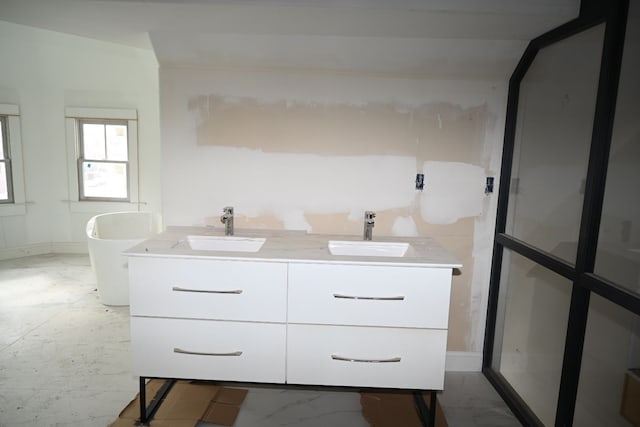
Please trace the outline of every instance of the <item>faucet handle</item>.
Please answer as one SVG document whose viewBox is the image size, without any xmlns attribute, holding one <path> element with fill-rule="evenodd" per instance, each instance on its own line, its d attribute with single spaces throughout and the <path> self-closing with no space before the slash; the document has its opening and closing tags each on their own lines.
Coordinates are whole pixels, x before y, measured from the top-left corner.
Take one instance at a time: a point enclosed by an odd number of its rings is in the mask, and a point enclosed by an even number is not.
<svg viewBox="0 0 640 427">
<path fill-rule="evenodd" d="M 365 219 L 372 219 L 376 217 L 376 216 L 375 212 L 371 211 L 365 211 Z"/>
<path fill-rule="evenodd" d="M 226 213 L 233 214 L 234 210 L 235 209 L 231 206 L 228 206 L 223 208 L 223 212 Z"/>
</svg>

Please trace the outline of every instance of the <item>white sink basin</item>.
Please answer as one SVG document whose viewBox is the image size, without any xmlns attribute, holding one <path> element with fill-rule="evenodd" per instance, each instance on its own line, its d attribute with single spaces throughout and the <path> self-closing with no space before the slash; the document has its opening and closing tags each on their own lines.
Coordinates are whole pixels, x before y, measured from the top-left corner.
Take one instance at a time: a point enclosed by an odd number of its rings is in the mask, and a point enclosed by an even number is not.
<svg viewBox="0 0 640 427">
<path fill-rule="evenodd" d="M 191 249 L 196 250 L 222 251 L 241 252 L 256 252 L 260 250 L 266 240 L 265 238 L 255 238 L 228 236 L 214 236 L 190 235 L 185 238 Z"/>
<path fill-rule="evenodd" d="M 332 255 L 361 256 L 395 257 L 403 257 L 408 249 L 409 245 L 408 243 L 398 242 L 384 242 L 362 241 L 329 241 L 328 246 L 329 250 Z"/>
</svg>

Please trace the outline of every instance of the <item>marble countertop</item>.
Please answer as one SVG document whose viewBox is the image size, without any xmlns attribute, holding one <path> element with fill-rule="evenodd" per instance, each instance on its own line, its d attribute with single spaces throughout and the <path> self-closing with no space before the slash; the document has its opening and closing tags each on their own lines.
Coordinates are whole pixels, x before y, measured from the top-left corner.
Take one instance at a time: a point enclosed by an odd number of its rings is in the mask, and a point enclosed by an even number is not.
<svg viewBox="0 0 640 427">
<path fill-rule="evenodd" d="M 263 237 L 267 240 L 258 252 L 192 250 L 185 238 L 190 235 L 209 236 L 224 236 L 223 228 L 203 227 L 183 227 L 173 226 L 124 252 L 127 256 L 146 256 L 180 258 L 211 258 L 232 260 L 279 262 L 302 262 L 369 265 L 396 265 L 447 268 L 459 268 L 463 265 L 455 258 L 449 254 L 433 239 L 426 237 L 398 237 L 374 236 L 372 242 L 406 242 L 410 245 L 403 257 L 335 255 L 328 250 L 328 242 L 332 240 L 362 242 L 362 236 L 348 235 L 310 234 L 303 231 L 236 229 L 233 237 Z"/>
</svg>

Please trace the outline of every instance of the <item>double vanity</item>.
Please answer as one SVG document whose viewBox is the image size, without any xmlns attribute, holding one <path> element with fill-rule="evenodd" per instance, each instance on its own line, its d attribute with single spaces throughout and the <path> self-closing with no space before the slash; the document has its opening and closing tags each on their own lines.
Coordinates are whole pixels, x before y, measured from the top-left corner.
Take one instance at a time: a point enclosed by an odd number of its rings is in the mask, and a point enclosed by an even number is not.
<svg viewBox="0 0 640 427">
<path fill-rule="evenodd" d="M 462 266 L 430 238 L 379 238 L 365 242 L 356 237 L 307 234 L 303 232 L 237 230 L 235 236 L 225 236 L 221 230 L 192 227 L 171 227 L 164 232 L 128 250 L 133 371 L 135 376 L 269 383 L 439 390 L 443 389 L 452 270 Z"/>
</svg>

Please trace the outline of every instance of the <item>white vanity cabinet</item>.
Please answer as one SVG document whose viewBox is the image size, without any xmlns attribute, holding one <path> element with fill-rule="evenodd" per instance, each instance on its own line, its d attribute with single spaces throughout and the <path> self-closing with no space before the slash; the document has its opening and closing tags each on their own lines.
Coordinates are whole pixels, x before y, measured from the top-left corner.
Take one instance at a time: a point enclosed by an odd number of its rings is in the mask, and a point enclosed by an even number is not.
<svg viewBox="0 0 640 427">
<path fill-rule="evenodd" d="M 227 253 L 198 251 L 178 246 L 185 236 L 171 233 L 170 237 L 152 239 L 129 251 L 129 275 L 133 374 L 143 378 L 158 377 L 317 385 L 439 390 L 443 389 L 452 269 L 460 265 L 430 239 L 411 239 L 411 254 L 401 259 L 387 258 L 334 256 L 327 249 L 327 237 L 293 235 L 269 238 L 258 253 Z"/>
<path fill-rule="evenodd" d="M 288 286 L 287 369 L 287 382 L 305 384 L 426 389 L 443 389 L 451 279 L 451 269 L 396 266 L 382 266 L 297 263 L 289 265 Z"/>
<path fill-rule="evenodd" d="M 287 264 L 283 263 L 156 257 L 129 257 L 132 365 L 134 374 L 143 377 L 188 378 L 283 383 L 285 379 Z"/>
</svg>

